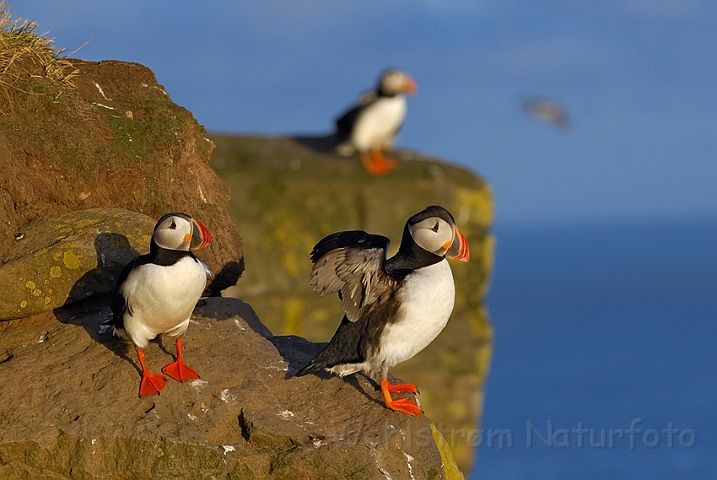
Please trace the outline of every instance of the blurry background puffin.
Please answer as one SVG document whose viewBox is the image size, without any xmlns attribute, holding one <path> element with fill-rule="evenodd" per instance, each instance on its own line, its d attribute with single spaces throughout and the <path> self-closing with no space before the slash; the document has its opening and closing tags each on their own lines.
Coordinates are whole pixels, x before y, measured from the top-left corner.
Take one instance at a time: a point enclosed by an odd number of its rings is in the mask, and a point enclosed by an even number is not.
<svg viewBox="0 0 717 480">
<path fill-rule="evenodd" d="M 310 286 L 322 295 L 339 291 L 345 316 L 329 344 L 306 366 L 297 372 L 296 377 L 321 370 L 326 370 L 341 377 L 361 371 L 378 380 L 385 404 L 388 408 L 411 415 L 421 414 L 421 410 L 414 402 L 405 398 L 392 399 L 391 394 L 397 392 L 418 392 L 413 384 L 390 385 L 387 378 L 389 368 L 411 358 L 423 349 L 443 330 L 454 307 L 455 291 L 451 269 L 445 257 L 463 261 L 469 261 L 469 249 L 465 238 L 460 232 L 452 215 L 441 206 L 431 206 L 407 220 L 399 250 L 392 258 L 386 259 L 389 243 L 389 238 L 360 231 L 337 232 L 324 238 L 312 249 L 311 258 L 314 265 L 310 274 Z"/>
<path fill-rule="evenodd" d="M 345 140 L 336 148 L 339 154 L 347 156 L 359 151 L 364 166 L 369 172 L 379 175 L 397 167 L 396 160 L 383 158 L 382 151 L 392 146 L 402 125 L 406 112 L 406 103 L 405 94 L 412 94 L 416 92 L 416 84 L 410 76 L 398 69 L 389 69 L 382 74 L 375 90 L 363 95 L 356 106 L 344 113 L 336 122 L 336 131 L 340 140 Z"/>
<path fill-rule="evenodd" d="M 191 315 L 212 274 L 207 265 L 193 255 L 190 249 L 199 249 L 211 244 L 211 235 L 201 223 L 184 213 L 170 213 L 162 217 L 155 226 L 150 246 L 150 253 L 136 258 L 127 265 L 120 275 L 112 297 L 113 319 L 109 322 L 114 328 L 114 334 L 134 343 L 142 370 L 139 397 L 145 397 L 158 394 L 167 382 L 167 378 L 159 374 L 150 373 L 145 366 L 143 348 L 158 335 L 165 334 L 176 338 L 177 360 L 163 367 L 162 372 L 181 382 L 199 378 L 197 372 L 185 365 L 182 359 L 182 338 L 187 329 Z"/>
</svg>

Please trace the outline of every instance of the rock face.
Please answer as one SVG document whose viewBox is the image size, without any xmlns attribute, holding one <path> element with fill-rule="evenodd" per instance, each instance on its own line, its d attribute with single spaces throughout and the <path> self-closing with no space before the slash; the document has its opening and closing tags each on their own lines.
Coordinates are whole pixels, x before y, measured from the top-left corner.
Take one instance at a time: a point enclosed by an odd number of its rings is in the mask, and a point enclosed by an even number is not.
<svg viewBox="0 0 717 480">
<path fill-rule="evenodd" d="M 477 428 L 482 405 L 483 388 L 490 360 L 492 331 L 483 298 L 487 288 L 492 266 L 494 240 L 489 230 L 492 217 L 491 193 L 486 183 L 474 174 L 441 161 L 409 152 L 390 152 L 391 156 L 399 161 L 400 168 L 382 177 L 371 175 L 364 170 L 359 159 L 338 157 L 331 154 L 331 138 L 268 138 L 211 136 L 216 146 L 211 164 L 233 192 L 228 209 L 243 235 L 247 253 L 247 269 L 241 281 L 227 293 L 243 299 L 254 307 L 264 322 L 277 334 L 302 336 L 314 341 L 328 341 L 340 322 L 342 315 L 340 302 L 335 295 L 321 297 L 309 288 L 309 253 L 316 242 L 326 235 L 337 231 L 360 229 L 386 236 L 392 240 L 390 256 L 398 249 L 404 224 L 409 217 L 431 204 L 441 204 L 452 212 L 470 245 L 471 262 L 451 262 L 456 286 L 456 304 L 449 324 L 433 343 L 411 360 L 397 366 L 391 372 L 419 386 L 421 405 L 430 418 L 447 430 L 452 430 L 452 447 L 459 466 L 465 471 L 470 468 L 473 448 L 466 437 Z"/>
<path fill-rule="evenodd" d="M 3 381 L 0 415 L 0 479 L 124 478 L 324 479 L 424 479 L 461 478 L 440 434 L 425 415 L 413 418 L 384 408 L 379 392 L 364 378 L 290 377 L 322 347 L 297 337 L 273 337 L 248 305 L 238 300 L 211 298 L 196 310 L 184 342 L 184 360 L 199 372 L 202 379 L 183 384 L 170 380 L 160 396 L 138 399 L 139 369 L 133 348 L 107 331 L 100 333 L 102 323 L 112 316 L 106 299 L 97 297 L 29 318 L 0 323 L 0 377 Z M 148 368 L 156 372 L 173 358 L 174 346 L 152 343 L 145 350 Z"/>
<path fill-rule="evenodd" d="M 98 294 L 112 291 L 124 266 L 137 256 L 148 252 L 155 221 L 148 216 L 120 209 L 92 209 L 62 215 L 37 222 L 28 226 L 8 254 L 7 262 L 0 266 L 0 289 L 3 293 L 0 303 L 0 320 L 19 318 L 45 311 Z"/>
<path fill-rule="evenodd" d="M 241 237 L 226 211 L 230 191 L 208 165 L 213 144 L 189 112 L 173 102 L 148 68 L 137 64 L 112 61 L 98 63 L 73 60 L 72 65 L 79 71 L 70 84 L 54 82 L 45 77 L 41 67 L 24 73 L 22 90 L 8 89 L 8 95 L 0 95 L 0 182 L 0 265 L 7 261 L 16 241 L 32 223 L 74 211 L 96 208 L 120 208 L 144 214 L 156 220 L 165 213 L 180 211 L 196 217 L 207 227 L 214 239 L 214 246 L 197 254 L 218 274 L 213 286 L 214 294 L 236 282 L 243 268 L 243 251 Z"/>
</svg>

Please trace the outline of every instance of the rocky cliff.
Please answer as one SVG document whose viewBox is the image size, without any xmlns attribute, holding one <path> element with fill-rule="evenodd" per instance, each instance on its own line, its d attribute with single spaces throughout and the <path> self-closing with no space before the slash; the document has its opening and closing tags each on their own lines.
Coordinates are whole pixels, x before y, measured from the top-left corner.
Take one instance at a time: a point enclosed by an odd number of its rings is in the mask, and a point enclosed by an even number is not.
<svg viewBox="0 0 717 480">
<path fill-rule="evenodd" d="M 248 305 L 238 300 L 211 298 L 197 308 L 185 339 L 184 358 L 202 377 L 185 384 L 171 382 L 160 396 L 138 399 L 139 375 L 133 349 L 100 326 L 111 314 L 105 298 L 95 297 L 60 309 L 20 320 L 0 322 L 0 377 L 3 383 L 0 410 L 0 479 L 85 479 L 213 478 L 236 479 L 421 479 L 462 478 L 438 430 L 426 416 L 411 418 L 383 407 L 380 394 L 363 376 L 345 381 L 314 376 L 289 378 L 322 347 L 298 337 L 273 337 Z M 145 349 L 148 367 L 156 372 L 172 358 L 158 341 Z"/>
</svg>

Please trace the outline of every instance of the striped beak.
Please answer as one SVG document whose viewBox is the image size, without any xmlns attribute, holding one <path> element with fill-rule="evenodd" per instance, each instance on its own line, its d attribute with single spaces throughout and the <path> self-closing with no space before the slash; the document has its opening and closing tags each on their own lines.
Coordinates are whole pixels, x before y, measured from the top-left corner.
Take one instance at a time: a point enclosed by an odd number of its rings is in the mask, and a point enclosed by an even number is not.
<svg viewBox="0 0 717 480">
<path fill-rule="evenodd" d="M 453 241 L 451 245 L 446 254 L 448 258 L 465 262 L 468 262 L 470 258 L 470 254 L 468 244 L 465 238 L 462 234 L 457 227 L 454 227 L 454 236 Z"/>
<path fill-rule="evenodd" d="M 199 221 L 192 219 L 193 228 L 192 229 L 192 235 L 190 247 L 192 249 L 200 249 L 212 244 L 212 240 L 211 236 L 206 228 Z"/>
</svg>

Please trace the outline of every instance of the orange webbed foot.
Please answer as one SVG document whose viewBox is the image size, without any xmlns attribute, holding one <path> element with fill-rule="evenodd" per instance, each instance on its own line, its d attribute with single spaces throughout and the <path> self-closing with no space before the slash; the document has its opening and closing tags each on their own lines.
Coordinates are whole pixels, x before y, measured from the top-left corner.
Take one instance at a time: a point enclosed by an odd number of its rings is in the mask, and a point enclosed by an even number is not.
<svg viewBox="0 0 717 480">
<path fill-rule="evenodd" d="M 375 175 L 384 175 L 389 171 L 398 168 L 398 163 L 396 160 L 385 158 L 380 150 L 371 150 L 370 153 L 366 152 L 361 153 L 361 159 L 365 169 Z"/>
<path fill-rule="evenodd" d="M 413 416 L 419 415 L 423 413 L 419 406 L 414 402 L 409 399 L 404 398 L 394 399 L 391 398 L 391 393 L 402 392 L 412 392 L 416 394 L 417 390 L 413 384 L 402 384 L 392 385 L 386 380 L 381 380 L 380 385 L 386 407 L 392 410 L 401 412 Z"/>
<path fill-rule="evenodd" d="M 417 416 L 423 413 L 420 407 L 415 403 L 409 399 L 403 398 L 392 400 L 391 405 L 387 405 L 387 407 L 395 411 L 401 412 L 407 414 L 411 416 Z"/>
<path fill-rule="evenodd" d="M 158 395 L 164 387 L 168 380 L 162 375 L 149 372 L 146 367 L 145 362 L 145 357 L 143 352 L 141 349 L 137 349 L 137 354 L 142 370 L 142 377 L 140 386 L 139 397 L 141 398 Z"/>
<path fill-rule="evenodd" d="M 168 379 L 162 375 L 148 372 L 144 372 L 142 376 L 140 387 L 139 396 L 141 398 L 158 395 L 164 387 L 168 381 Z"/>
<path fill-rule="evenodd" d="M 414 384 L 406 383 L 401 384 L 389 384 L 388 389 L 389 393 L 393 393 L 408 392 L 415 394 L 419 394 L 418 390 Z"/>
<path fill-rule="evenodd" d="M 184 382 L 191 380 L 200 378 L 196 371 L 184 364 L 182 357 L 182 339 L 178 338 L 175 343 L 177 352 L 177 360 L 165 366 L 162 370 L 165 374 L 177 381 Z"/>
<path fill-rule="evenodd" d="M 374 157 L 374 163 L 379 170 L 384 174 L 391 170 L 397 169 L 399 165 L 397 161 L 393 159 L 384 157 L 379 151 L 379 157 Z"/>
<path fill-rule="evenodd" d="M 173 379 L 181 382 L 185 382 L 191 380 L 200 378 L 197 372 L 183 363 L 179 360 L 169 364 L 162 368 L 162 372 L 164 373 Z"/>
</svg>

